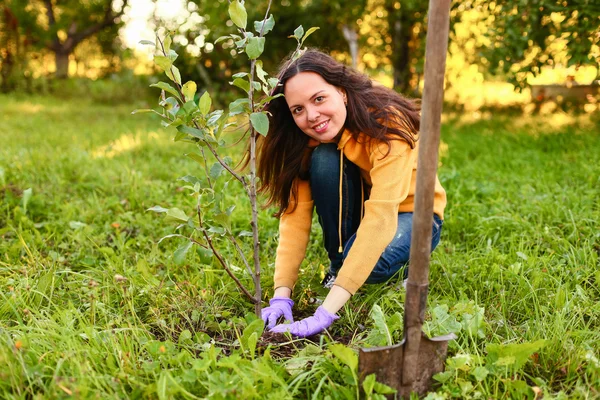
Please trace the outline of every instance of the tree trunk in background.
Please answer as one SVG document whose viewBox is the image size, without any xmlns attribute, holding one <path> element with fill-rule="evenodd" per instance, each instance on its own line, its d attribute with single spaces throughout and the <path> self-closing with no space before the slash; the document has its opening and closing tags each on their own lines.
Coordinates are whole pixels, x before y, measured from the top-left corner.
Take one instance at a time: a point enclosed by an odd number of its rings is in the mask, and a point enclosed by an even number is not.
<svg viewBox="0 0 600 400">
<path fill-rule="evenodd" d="M 410 42 L 412 37 L 413 24 L 410 17 L 401 9 L 395 9 L 393 5 L 394 1 L 386 2 L 386 8 L 388 12 L 388 21 L 390 32 L 392 39 L 392 53 L 391 58 L 393 69 L 393 86 L 396 91 L 407 94 L 413 92 L 417 88 L 412 88 L 410 82 L 412 77 L 411 66 Z"/>
<path fill-rule="evenodd" d="M 348 25 L 344 25 L 342 29 L 344 37 L 348 43 L 352 60 L 352 66 L 355 70 L 357 68 L 358 60 L 358 35 L 355 28 Z"/>
<path fill-rule="evenodd" d="M 64 79 L 68 77 L 69 57 L 70 53 L 66 51 L 56 51 L 55 56 L 56 68 L 55 77 L 60 79 Z"/>
<path fill-rule="evenodd" d="M 95 35 L 106 28 L 111 27 L 120 22 L 120 18 L 124 13 L 129 0 L 122 0 L 121 11 L 115 12 L 112 8 L 112 0 L 104 0 L 105 7 L 103 19 L 92 25 L 78 21 L 78 18 L 70 17 L 73 19 L 68 23 L 67 36 L 63 41 L 58 35 L 57 32 L 53 33 L 52 40 L 48 43 L 47 48 L 55 53 L 56 70 L 55 77 L 61 79 L 68 78 L 69 56 L 82 41 Z M 44 0 L 49 29 L 51 32 L 57 26 L 61 26 L 56 18 L 66 18 L 60 11 L 57 15 L 55 8 L 60 6 L 51 0 Z"/>
</svg>

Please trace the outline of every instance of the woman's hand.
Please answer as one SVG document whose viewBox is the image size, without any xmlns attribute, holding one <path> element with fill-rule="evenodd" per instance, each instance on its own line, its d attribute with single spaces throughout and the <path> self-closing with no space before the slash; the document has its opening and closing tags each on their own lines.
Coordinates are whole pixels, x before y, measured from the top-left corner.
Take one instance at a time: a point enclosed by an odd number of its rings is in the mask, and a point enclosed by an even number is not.
<svg viewBox="0 0 600 400">
<path fill-rule="evenodd" d="M 271 329 L 277 324 L 277 320 L 282 316 L 288 321 L 293 322 L 292 308 L 294 303 L 290 298 L 286 297 L 273 297 L 269 302 L 270 306 L 262 309 L 261 314 L 263 321 L 267 324 L 267 328 Z"/>
<path fill-rule="evenodd" d="M 291 324 L 281 324 L 274 327 L 270 332 L 278 333 L 289 332 L 293 335 L 299 337 L 307 337 L 318 333 L 328 328 L 335 320 L 339 318 L 337 315 L 329 313 L 323 306 L 319 306 L 314 315 Z"/>
<path fill-rule="evenodd" d="M 351 294 L 340 286 L 334 285 L 331 289 L 323 303 L 323 305 L 318 308 L 313 316 L 304 319 L 291 324 L 281 324 L 274 327 L 270 332 L 281 333 L 288 331 L 293 335 L 299 337 L 305 337 L 313 335 L 327 329 L 333 322 L 339 318 L 335 313 L 350 299 Z"/>
</svg>

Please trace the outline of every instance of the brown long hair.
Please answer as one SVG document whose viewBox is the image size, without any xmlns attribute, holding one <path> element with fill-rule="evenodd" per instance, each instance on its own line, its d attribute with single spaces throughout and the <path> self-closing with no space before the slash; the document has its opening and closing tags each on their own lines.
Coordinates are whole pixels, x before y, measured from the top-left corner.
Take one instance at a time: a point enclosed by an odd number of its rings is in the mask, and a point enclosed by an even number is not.
<svg viewBox="0 0 600 400">
<path fill-rule="evenodd" d="M 405 140 L 413 149 L 419 127 L 419 117 L 420 107 L 417 101 L 405 98 L 396 92 L 384 86 L 374 85 L 369 77 L 338 62 L 325 53 L 311 49 L 305 51 L 298 59 L 289 59 L 283 63 L 278 76 L 280 85 L 274 89 L 273 95 L 283 93 L 288 80 L 301 72 L 316 72 L 331 85 L 344 89 L 347 94 L 347 116 L 344 127 L 357 139 L 361 132 L 368 136 L 384 142 L 389 146 L 391 140 Z M 306 153 L 309 137 L 298 128 L 283 96 L 270 101 L 264 108 L 269 114 L 269 131 L 266 137 L 259 137 L 257 173 L 261 183 L 260 191 L 268 193 L 268 204 L 274 203 L 279 206 L 277 216 L 286 211 L 291 198 L 298 198 L 292 183 L 298 177 L 306 179 Z"/>
</svg>

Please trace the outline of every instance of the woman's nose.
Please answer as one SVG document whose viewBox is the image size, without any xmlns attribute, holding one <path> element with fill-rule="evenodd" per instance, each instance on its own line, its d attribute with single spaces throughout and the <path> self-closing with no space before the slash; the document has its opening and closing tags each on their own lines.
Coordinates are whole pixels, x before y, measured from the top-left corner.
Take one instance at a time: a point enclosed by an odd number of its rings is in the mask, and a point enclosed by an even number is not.
<svg viewBox="0 0 600 400">
<path fill-rule="evenodd" d="M 312 121 L 316 121 L 320 115 L 320 114 L 316 108 L 314 108 L 310 107 L 312 108 L 307 108 L 307 110 L 308 120 L 312 122 Z"/>
</svg>

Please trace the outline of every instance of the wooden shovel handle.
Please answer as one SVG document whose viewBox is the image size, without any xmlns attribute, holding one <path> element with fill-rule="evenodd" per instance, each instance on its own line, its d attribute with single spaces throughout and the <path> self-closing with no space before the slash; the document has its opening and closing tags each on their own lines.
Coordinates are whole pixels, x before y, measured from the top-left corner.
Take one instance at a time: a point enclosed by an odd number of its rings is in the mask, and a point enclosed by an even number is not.
<svg viewBox="0 0 600 400">
<path fill-rule="evenodd" d="M 409 384 L 415 379 L 418 362 L 419 345 L 426 306 L 433 219 L 433 204 L 438 157 L 441 117 L 443 103 L 445 66 L 448 40 L 450 0 L 430 0 L 429 5 L 426 45 L 424 84 L 419 140 L 419 147 L 415 203 L 413 218 L 410 259 L 405 306 L 405 330 L 406 346 L 403 369 L 403 384 Z"/>
</svg>

